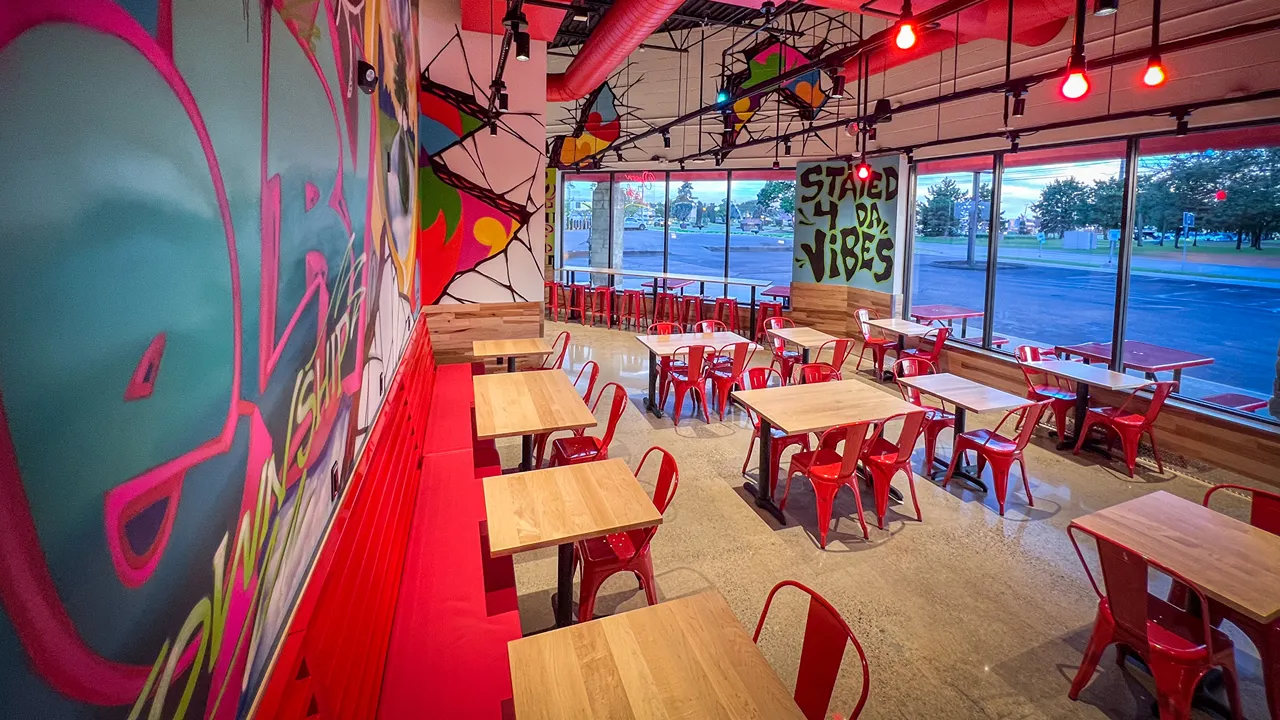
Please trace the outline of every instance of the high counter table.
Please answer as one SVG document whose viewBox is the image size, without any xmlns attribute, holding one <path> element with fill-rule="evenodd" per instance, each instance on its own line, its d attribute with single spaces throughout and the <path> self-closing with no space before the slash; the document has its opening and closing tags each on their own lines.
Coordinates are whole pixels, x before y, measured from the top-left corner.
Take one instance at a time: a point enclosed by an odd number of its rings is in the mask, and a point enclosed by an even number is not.
<svg viewBox="0 0 1280 720">
<path fill-rule="evenodd" d="M 556 272 L 567 274 L 571 285 L 575 282 L 577 273 L 593 273 L 619 277 L 641 277 L 654 279 L 652 294 L 653 301 L 656 308 L 658 287 L 658 278 L 667 281 L 689 281 L 699 283 L 699 294 L 705 294 L 705 284 L 740 285 L 750 287 L 750 306 L 748 327 L 755 328 L 757 309 L 757 292 L 762 288 L 770 287 L 773 283 L 766 281 L 738 278 L 709 276 L 653 271 L 615 269 L 611 268 L 599 268 L 584 266 L 563 266 L 556 268 Z"/>
</svg>

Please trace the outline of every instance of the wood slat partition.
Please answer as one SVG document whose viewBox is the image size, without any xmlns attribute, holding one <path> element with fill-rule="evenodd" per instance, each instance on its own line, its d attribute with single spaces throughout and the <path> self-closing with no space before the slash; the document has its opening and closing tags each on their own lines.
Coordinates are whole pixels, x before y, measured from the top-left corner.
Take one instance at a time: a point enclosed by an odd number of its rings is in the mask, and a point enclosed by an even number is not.
<svg viewBox="0 0 1280 720">
<path fill-rule="evenodd" d="M 543 337 L 543 304 L 539 302 L 520 303 L 446 304 L 427 306 L 423 311 L 430 323 L 431 336 L 437 362 L 443 364 L 473 361 L 472 343 L 477 340 L 515 339 Z"/>
<path fill-rule="evenodd" d="M 866 307 L 872 309 L 876 317 L 889 317 L 895 307 L 894 296 L 890 294 L 839 285 L 792 282 L 792 318 L 797 324 L 812 327 L 839 337 L 850 337 L 856 335 L 852 322 L 853 314 L 858 308 Z"/>
</svg>

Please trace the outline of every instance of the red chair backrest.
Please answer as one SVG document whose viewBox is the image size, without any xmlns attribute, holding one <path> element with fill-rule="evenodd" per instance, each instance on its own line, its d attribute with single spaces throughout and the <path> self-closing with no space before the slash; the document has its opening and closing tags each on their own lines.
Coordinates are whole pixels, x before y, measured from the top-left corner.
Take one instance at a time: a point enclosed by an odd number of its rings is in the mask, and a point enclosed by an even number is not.
<svg viewBox="0 0 1280 720">
<path fill-rule="evenodd" d="M 857 321 L 858 331 L 861 339 L 865 340 L 871 336 L 872 329 L 869 323 L 871 316 L 870 310 L 866 308 L 859 308 L 854 314 Z"/>
<path fill-rule="evenodd" d="M 687 378 L 692 381 L 703 376 L 709 368 L 710 360 L 717 354 L 717 349 L 710 345 L 688 345 L 678 347 L 672 357 L 684 356 L 687 367 Z"/>
<path fill-rule="evenodd" d="M 776 378 L 777 382 L 771 386 L 781 386 L 783 378 L 780 372 L 772 367 L 752 367 L 747 369 L 746 374 L 747 389 L 752 390 L 770 387 L 770 380 Z M 744 405 L 742 405 L 753 425 L 758 425 L 758 417 L 752 409 Z"/>
<path fill-rule="evenodd" d="M 552 353 L 547 356 L 541 367 L 544 369 L 562 369 L 571 337 L 570 333 L 566 331 L 562 331 L 557 336 L 552 345 Z"/>
<path fill-rule="evenodd" d="M 668 322 L 658 322 L 650 325 L 647 329 L 646 335 L 667 335 L 678 334 L 682 332 L 682 328 L 677 324 Z"/>
<path fill-rule="evenodd" d="M 824 598 L 806 586 L 791 580 L 784 580 L 776 585 L 768 595 L 752 640 L 758 642 L 775 595 L 784 587 L 793 587 L 808 594 L 810 598 L 794 698 L 807 720 L 824 720 L 847 645 L 852 644 L 861 661 L 862 689 L 857 703 L 849 716 L 850 720 L 858 717 L 865 705 L 869 694 L 869 667 L 866 655 L 854 634 L 838 611 Z"/>
<path fill-rule="evenodd" d="M 1015 355 L 1019 361 L 1026 362 L 1037 362 L 1058 359 L 1051 349 L 1028 345 L 1019 345 L 1015 351 Z"/>
<path fill-rule="evenodd" d="M 634 473 L 638 481 L 650 456 L 656 452 L 660 454 L 659 468 L 652 500 L 659 513 L 663 514 L 673 499 L 679 483 L 678 467 L 674 457 L 670 452 L 660 446 L 653 446 L 646 451 Z M 636 556 L 640 554 L 649 543 L 657 531 L 659 526 L 654 526 L 638 531 L 644 539 L 635 544 Z"/>
<path fill-rule="evenodd" d="M 825 382 L 842 379 L 840 372 L 830 364 L 823 362 L 815 362 L 798 366 L 797 374 L 799 375 L 801 385 L 805 384 Z"/>
<path fill-rule="evenodd" d="M 709 319 L 697 322 L 694 327 L 694 331 L 700 333 L 727 332 L 727 327 L 724 322 L 717 320 Z"/>
<path fill-rule="evenodd" d="M 1163 405 L 1175 387 L 1175 383 L 1171 381 L 1160 381 L 1148 386 L 1149 387 L 1154 386 L 1152 393 L 1152 397 L 1145 416 L 1144 426 L 1149 426 L 1154 423 Z"/>
<path fill-rule="evenodd" d="M 592 409 L 594 415 L 610 389 L 613 388 L 610 404 L 610 410 L 604 433 L 601 438 L 601 447 L 607 449 L 612 441 L 618 422 L 624 411 L 628 401 L 626 390 L 619 383 L 611 382 L 603 387 Z"/>
<path fill-rule="evenodd" d="M 908 357 L 897 360 L 892 367 L 892 374 L 900 389 L 904 400 L 918 406 L 922 406 L 921 394 L 918 390 L 900 382 L 901 378 L 915 377 L 923 375 L 936 374 L 936 367 L 927 360 L 920 358 Z"/>
<path fill-rule="evenodd" d="M 921 410 L 916 412 L 904 413 L 887 418 L 881 426 L 881 432 L 890 422 L 900 419 L 902 423 L 901 429 L 897 442 L 898 453 L 897 462 L 909 462 L 911 456 L 924 426 L 925 412 Z"/>
<path fill-rule="evenodd" d="M 851 353 L 854 347 L 854 339 L 842 338 L 828 341 L 822 344 L 815 355 L 813 356 L 814 360 L 820 360 L 825 351 L 831 350 L 832 359 L 828 362 L 838 370 L 842 369 L 845 362 Z"/>
<path fill-rule="evenodd" d="M 795 323 L 789 318 L 781 316 L 769 316 L 764 321 L 765 327 L 767 330 L 774 329 L 779 329 L 789 327 L 795 327 Z"/>
<path fill-rule="evenodd" d="M 851 477 L 855 474 L 857 464 L 862 454 L 865 445 L 869 438 L 874 436 L 876 424 L 873 420 L 856 423 L 831 428 L 824 432 L 820 441 L 820 447 L 831 450 L 836 450 L 840 442 L 844 442 L 840 474 L 841 478 Z"/>
<path fill-rule="evenodd" d="M 579 386 L 585 374 L 587 378 L 587 386 L 582 396 L 584 403 L 590 403 L 592 392 L 600 371 L 599 365 L 594 361 L 587 361 L 580 369 L 577 377 L 574 382 L 575 387 Z"/>
<path fill-rule="evenodd" d="M 936 366 L 941 355 L 944 346 L 951 330 L 947 327 L 933 328 L 922 337 L 922 343 L 932 343 L 927 354 L 927 359 Z"/>
<path fill-rule="evenodd" d="M 1129 634 L 1146 639 L 1148 621 L 1154 619 L 1148 613 L 1152 604 L 1159 608 L 1164 601 L 1152 597 L 1148 592 L 1149 570 L 1153 568 L 1180 583 L 1197 596 L 1201 608 L 1208 608 L 1207 601 L 1202 591 L 1183 576 L 1127 547 L 1072 523 L 1067 530 L 1089 579 L 1100 598 L 1105 596 L 1117 625 Z M 1077 532 L 1093 537 L 1096 545 L 1103 577 L 1104 589 L 1100 589 L 1089 565 L 1085 560 L 1076 537 Z M 1203 625 L 1200 636 L 1186 639 L 1205 645 L 1211 645 L 1210 613 L 1204 612 L 1202 616 Z"/>
<path fill-rule="evenodd" d="M 1251 501 L 1250 524 L 1273 534 L 1280 535 L 1280 494 L 1274 492 L 1233 484 L 1218 484 L 1207 491 L 1203 501 L 1204 507 L 1210 507 L 1210 499 L 1214 493 L 1224 489 L 1231 489 L 1246 493 L 1251 495 Z"/>
<path fill-rule="evenodd" d="M 717 351 L 717 355 L 728 356 L 733 360 L 729 371 L 729 377 L 737 378 L 742 374 L 754 353 L 754 348 L 750 343 L 744 342 L 738 342 L 725 345 Z"/>
<path fill-rule="evenodd" d="M 1012 411 L 1012 414 L 1022 413 L 1022 424 L 1015 441 L 1016 448 L 1021 451 L 1027 446 L 1043 414 L 1051 406 L 1052 400 L 1044 400 L 1026 406 L 1020 409 Z"/>
</svg>

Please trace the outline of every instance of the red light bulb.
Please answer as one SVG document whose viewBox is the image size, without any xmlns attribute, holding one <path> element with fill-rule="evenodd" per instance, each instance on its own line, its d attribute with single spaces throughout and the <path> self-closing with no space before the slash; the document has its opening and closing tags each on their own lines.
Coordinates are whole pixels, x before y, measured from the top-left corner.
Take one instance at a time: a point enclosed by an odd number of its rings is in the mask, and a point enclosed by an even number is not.
<svg viewBox="0 0 1280 720">
<path fill-rule="evenodd" d="M 1063 97 L 1069 100 L 1077 100 L 1082 98 L 1089 92 L 1090 84 L 1086 74 L 1083 69 L 1073 69 L 1068 72 L 1060 88 L 1060 92 Z"/>
<path fill-rule="evenodd" d="M 855 170 L 856 177 L 861 180 L 867 180 L 871 174 L 871 168 L 869 164 L 864 161 L 858 164 Z"/>
<path fill-rule="evenodd" d="M 1154 55 L 1149 58 L 1142 80 L 1144 84 L 1149 87 L 1157 87 L 1163 84 L 1167 78 L 1166 72 L 1158 55 Z"/>
<path fill-rule="evenodd" d="M 917 41 L 917 35 L 915 31 L 914 23 L 907 19 L 903 19 L 899 24 L 895 39 L 895 44 L 899 49 L 906 50 L 914 47 Z"/>
</svg>

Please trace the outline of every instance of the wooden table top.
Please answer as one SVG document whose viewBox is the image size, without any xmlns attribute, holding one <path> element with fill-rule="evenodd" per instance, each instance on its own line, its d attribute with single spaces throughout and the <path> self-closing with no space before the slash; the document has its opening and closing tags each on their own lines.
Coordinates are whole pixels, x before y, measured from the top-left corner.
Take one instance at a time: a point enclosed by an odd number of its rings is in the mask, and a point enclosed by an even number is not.
<svg viewBox="0 0 1280 720">
<path fill-rule="evenodd" d="M 804 720 L 804 715 L 721 595 L 713 590 L 508 642 L 508 650 L 516 716 L 522 720 L 666 720 L 678 718 L 767 718 L 771 720 Z"/>
<path fill-rule="evenodd" d="M 973 318 L 982 316 L 984 312 L 958 306 L 943 304 L 912 306 L 910 313 L 913 318 L 930 321 Z"/>
<path fill-rule="evenodd" d="M 1116 390 L 1134 389 L 1142 387 L 1152 382 L 1143 378 L 1114 372 L 1104 367 L 1069 361 L 1024 362 L 1027 367 L 1039 369 L 1050 374 L 1070 379 L 1093 386 Z"/>
<path fill-rule="evenodd" d="M 895 415 L 917 411 L 922 409 L 856 379 L 842 381 L 775 387 L 732 392 L 733 397 L 765 418 L 774 426 L 790 434 L 817 432 L 836 426 L 871 420 L 881 420 Z"/>
<path fill-rule="evenodd" d="M 917 323 L 897 318 L 870 319 L 867 324 L 894 334 L 909 336 L 910 337 L 921 336 L 935 329 L 931 327 Z"/>
<path fill-rule="evenodd" d="M 696 284 L 691 280 L 678 280 L 662 279 L 660 287 L 667 289 L 680 289 Z M 653 288 L 656 281 L 654 279 L 640 283 L 642 287 Z"/>
<path fill-rule="evenodd" d="M 667 335 L 636 335 L 638 340 L 656 355 L 662 357 L 673 356 L 679 348 L 692 345 L 702 345 L 713 346 L 718 349 L 728 345 L 744 342 L 755 348 L 755 344 L 746 338 L 731 332 L 713 332 L 711 333 L 686 333 Z"/>
<path fill-rule="evenodd" d="M 564 266 L 556 269 L 557 272 L 572 273 L 591 273 L 618 276 L 626 276 L 656 278 L 675 280 L 686 280 L 694 282 L 713 283 L 762 287 L 770 286 L 772 282 L 750 279 L 699 275 L 653 271 L 629 270 L 580 266 Z"/>
<path fill-rule="evenodd" d="M 542 338 L 527 338 L 521 339 L 486 340 L 473 342 L 473 356 L 477 358 L 516 357 L 534 355 L 543 355 L 550 354 L 554 349 Z"/>
<path fill-rule="evenodd" d="M 935 374 L 900 378 L 898 382 L 954 404 L 969 411 L 981 413 L 1008 410 L 1025 406 L 1033 402 L 1027 398 L 1002 391 L 950 373 Z"/>
<path fill-rule="evenodd" d="M 540 370 L 478 376 L 474 377 L 475 411 L 477 437 L 481 439 L 508 437 L 554 431 L 593 427 L 597 421 L 566 374 L 560 370 Z"/>
<path fill-rule="evenodd" d="M 1124 344 L 1124 367 L 1140 371 L 1153 373 L 1213 364 L 1214 358 L 1189 352 L 1137 341 L 1126 340 Z M 1112 343 L 1092 342 L 1067 346 L 1060 345 L 1055 347 L 1055 352 L 1061 355 L 1078 355 L 1095 362 L 1108 363 L 1111 357 L 1112 351 Z"/>
<path fill-rule="evenodd" d="M 661 524 L 662 516 L 623 460 L 610 459 L 599 461 L 485 478 L 483 482 L 491 556 L 503 556 Z"/>
<path fill-rule="evenodd" d="M 1280 537 L 1166 492 L 1158 491 L 1073 520 L 1073 524 L 1131 548 L 1183 575 L 1210 597 L 1264 624 L 1280 620 Z"/>
<path fill-rule="evenodd" d="M 760 293 L 766 296 L 791 298 L 791 290 L 790 286 L 771 286 Z"/>
<path fill-rule="evenodd" d="M 807 348 L 818 348 L 825 343 L 837 339 L 836 337 L 810 327 L 798 326 L 767 330 L 768 334 L 799 346 Z"/>
</svg>

